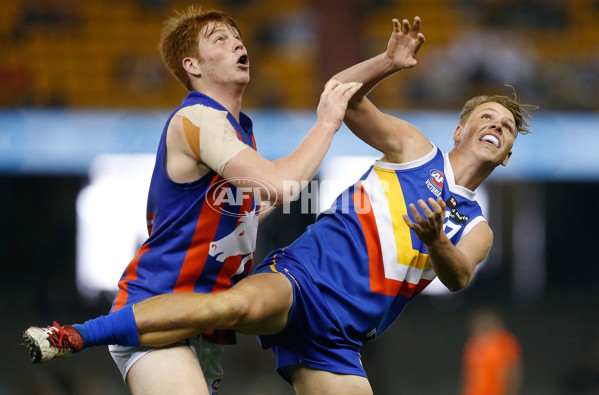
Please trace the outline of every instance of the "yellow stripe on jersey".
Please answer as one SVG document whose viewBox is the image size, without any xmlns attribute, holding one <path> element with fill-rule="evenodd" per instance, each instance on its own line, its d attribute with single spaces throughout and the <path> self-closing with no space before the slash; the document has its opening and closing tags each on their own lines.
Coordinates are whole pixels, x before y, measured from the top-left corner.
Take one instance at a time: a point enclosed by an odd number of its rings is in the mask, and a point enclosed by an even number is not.
<svg viewBox="0 0 599 395">
<path fill-rule="evenodd" d="M 411 231 L 403 219 L 403 215 L 407 213 L 407 206 L 399 180 L 395 171 L 374 166 L 373 169 L 381 182 L 382 185 L 388 187 L 383 189 L 387 198 L 392 223 L 397 255 L 398 263 L 405 266 L 411 266 L 422 270 L 425 266 L 428 259 L 428 254 L 422 254 L 412 246 Z"/>
<path fill-rule="evenodd" d="M 271 266 L 270 264 L 270 269 L 274 272 L 278 272 L 276 268 L 275 269 L 276 262 L 276 258 L 278 254 L 275 254 L 272 259 L 273 264 Z"/>
</svg>

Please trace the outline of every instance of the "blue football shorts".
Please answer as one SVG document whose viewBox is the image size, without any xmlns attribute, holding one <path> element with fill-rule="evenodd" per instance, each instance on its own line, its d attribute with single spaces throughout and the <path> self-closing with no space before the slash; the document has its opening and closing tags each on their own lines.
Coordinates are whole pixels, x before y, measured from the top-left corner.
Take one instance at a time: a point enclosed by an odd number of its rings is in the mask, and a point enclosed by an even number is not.
<svg viewBox="0 0 599 395">
<path fill-rule="evenodd" d="M 254 274 L 278 272 L 286 276 L 293 286 L 294 298 L 286 326 L 283 331 L 275 335 L 259 336 L 259 340 L 263 349 L 272 349 L 277 361 L 277 371 L 287 382 L 292 383 L 286 371 L 286 367 L 299 364 L 303 364 L 315 369 L 342 374 L 356 375 L 366 377 L 360 358 L 360 352 L 361 344 L 346 338 L 337 321 L 306 268 L 299 262 L 281 250 L 276 250 L 254 269 Z"/>
</svg>

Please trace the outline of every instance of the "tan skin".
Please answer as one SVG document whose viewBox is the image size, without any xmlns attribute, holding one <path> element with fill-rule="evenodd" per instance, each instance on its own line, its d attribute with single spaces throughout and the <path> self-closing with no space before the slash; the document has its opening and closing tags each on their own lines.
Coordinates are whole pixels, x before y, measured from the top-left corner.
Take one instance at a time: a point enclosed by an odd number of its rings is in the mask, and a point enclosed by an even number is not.
<svg viewBox="0 0 599 395">
<path fill-rule="evenodd" d="M 268 186 L 273 188 L 262 196 L 285 197 L 283 185 L 284 181 L 306 182 L 312 179 L 324 157 L 336 132 L 341 126 L 347 101 L 362 85 L 352 82 L 342 83 L 332 80 L 326 84 L 317 109 L 317 121 L 304 140 L 291 154 L 274 161 L 267 160 L 252 149 L 243 150 L 228 162 L 222 175 L 225 178 L 239 179 L 243 177 L 260 180 L 254 184 L 248 184 L 247 178 L 242 186 L 261 190 Z M 249 61 L 240 64 L 239 59 L 243 56 L 250 58 L 238 34 L 229 27 L 219 26 L 214 30 L 211 23 L 203 31 L 206 36 L 200 34 L 199 47 L 201 59 L 186 57 L 182 62 L 190 77 L 194 89 L 209 96 L 221 104 L 238 120 L 241 109 L 242 94 L 249 80 Z M 209 170 L 190 146 L 185 135 L 184 126 L 181 117 L 175 116 L 169 126 L 167 137 L 167 173 L 176 182 L 190 182 L 199 178 Z M 279 205 L 286 202 L 280 199 L 271 203 Z"/>
<path fill-rule="evenodd" d="M 142 345 L 162 346 L 209 329 L 231 329 L 248 334 L 274 334 L 284 329 L 293 300 L 292 287 L 286 277 L 276 273 L 249 276 L 230 289 L 218 294 L 178 294 L 160 295 L 135 305 L 135 316 Z M 416 65 L 415 55 L 425 38 L 420 32 L 421 20 L 416 17 L 412 26 L 407 20 L 393 20 L 394 29 L 386 52 L 337 74 L 334 79 L 340 81 L 357 81 L 364 84 L 353 96 L 345 115 L 345 122 L 357 136 L 383 153 L 383 161 L 398 163 L 410 162 L 426 155 L 433 147 L 429 140 L 415 127 L 404 121 L 380 112 L 364 95 L 385 78 L 401 70 Z M 455 146 L 449 155 L 458 185 L 474 190 L 498 165 L 507 165 L 515 135 L 513 114 L 497 103 L 485 103 L 475 109 L 463 125 L 458 125 L 454 133 Z M 492 243 L 492 231 L 485 222 L 479 223 L 455 246 L 449 242 L 443 230 L 446 206 L 442 199 L 412 202 L 409 206 L 413 219 L 405 215 L 404 220 L 426 246 L 431 262 L 439 279 L 451 290 L 458 290 L 468 285 L 472 279 L 476 265 L 487 255 Z M 373 394 L 368 379 L 358 376 L 336 374 L 311 368 L 302 364 L 288 368 L 297 394 Z M 491 134 L 498 144 L 487 142 L 485 136 Z"/>
<path fill-rule="evenodd" d="M 283 181 L 305 182 L 313 177 L 329 147 L 333 137 L 341 125 L 347 104 L 352 95 L 362 86 L 358 83 L 342 83 L 331 80 L 326 86 L 321 96 L 317 112 L 317 121 L 304 140 L 291 154 L 276 161 L 269 161 L 250 148 L 243 149 L 226 164 L 222 177 L 236 179 L 247 177 L 259 180 L 256 185 L 242 185 L 260 189 L 267 185 L 273 190 L 261 195 L 284 197 L 282 187 Z M 194 90 L 204 93 L 221 104 L 238 120 L 241 109 L 242 96 L 249 79 L 249 61 L 240 63 L 240 58 L 249 56 L 237 32 L 228 26 L 209 23 L 199 36 L 198 48 L 201 58 L 185 57 L 181 62 L 189 77 Z M 172 344 L 177 341 L 215 327 L 210 326 L 198 331 L 202 325 L 194 325 L 192 329 L 176 329 L 174 338 L 167 340 L 160 336 L 147 335 L 150 340 L 145 342 L 146 337 L 142 328 L 142 344 L 169 345 L 147 354 L 133 364 L 127 376 L 127 381 L 132 392 L 147 395 L 168 393 L 201 395 L 208 394 L 204 375 L 196 357 L 187 345 Z M 276 304 L 262 304 L 256 294 L 246 293 L 251 298 L 251 309 L 243 310 L 244 304 L 236 304 L 234 310 L 228 310 L 228 301 L 238 300 L 236 293 L 246 289 L 243 284 L 233 292 L 219 294 L 218 298 L 210 301 L 210 308 L 222 315 L 223 326 L 241 325 L 240 330 L 255 331 L 250 322 L 257 314 L 268 319 L 264 327 L 268 332 L 280 331 L 291 303 L 291 285 L 281 276 L 269 276 L 259 288 L 277 295 Z M 201 157 L 189 142 L 185 128 L 190 126 L 181 116 L 174 116 L 168 127 L 167 136 L 166 171 L 171 180 L 181 183 L 197 180 L 210 170 L 202 161 Z M 183 300 L 191 296 L 203 298 L 201 294 L 174 294 L 175 299 L 164 304 L 167 310 L 161 312 L 159 307 L 162 296 L 135 305 L 136 320 L 142 325 L 147 325 L 151 329 L 155 323 L 166 322 L 169 329 L 174 324 L 183 325 L 190 321 L 177 319 L 178 313 L 187 314 L 186 306 L 196 313 L 203 310 L 197 309 L 197 301 L 190 300 L 187 306 Z M 284 199 L 277 199 L 266 204 L 278 205 L 284 203 Z M 198 142 L 200 130 L 196 127 L 195 134 Z M 238 318 L 231 320 L 232 314 L 241 314 Z M 256 276 L 255 281 L 260 281 L 262 277 Z"/>
</svg>

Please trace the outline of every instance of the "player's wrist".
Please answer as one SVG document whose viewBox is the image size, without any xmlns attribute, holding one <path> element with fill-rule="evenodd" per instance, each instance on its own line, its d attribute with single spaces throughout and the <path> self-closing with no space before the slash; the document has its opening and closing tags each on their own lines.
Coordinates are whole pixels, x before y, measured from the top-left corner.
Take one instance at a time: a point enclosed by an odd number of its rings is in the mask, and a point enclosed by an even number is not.
<svg viewBox="0 0 599 395">
<path fill-rule="evenodd" d="M 316 122 L 315 129 L 317 132 L 327 135 L 334 135 L 340 128 L 342 124 L 342 121 L 328 119 L 324 119 L 318 118 Z"/>
<path fill-rule="evenodd" d="M 442 251 L 448 248 L 454 247 L 453 245 L 447 237 L 445 233 L 443 232 L 436 238 L 427 243 L 427 248 L 430 252 L 431 250 Z"/>
</svg>

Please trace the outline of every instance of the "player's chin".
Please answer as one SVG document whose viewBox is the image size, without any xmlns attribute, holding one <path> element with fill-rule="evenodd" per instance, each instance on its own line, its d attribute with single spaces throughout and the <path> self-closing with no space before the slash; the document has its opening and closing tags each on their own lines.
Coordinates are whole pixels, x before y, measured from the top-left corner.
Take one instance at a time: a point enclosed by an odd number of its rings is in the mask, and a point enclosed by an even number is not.
<svg viewBox="0 0 599 395">
<path fill-rule="evenodd" d="M 496 166 L 501 163 L 500 156 L 497 152 L 482 151 L 479 151 L 475 152 L 475 157 L 477 157 L 480 162 L 483 163 L 490 165 L 492 164 Z"/>
<path fill-rule="evenodd" d="M 249 69 L 248 71 L 240 73 L 240 74 L 237 79 L 238 83 L 243 84 L 247 84 L 250 82 L 250 78 Z"/>
</svg>

